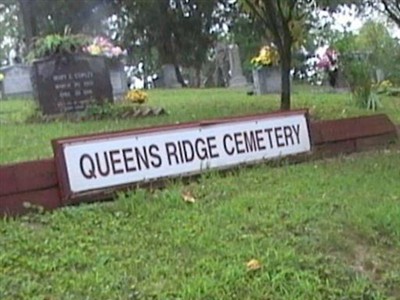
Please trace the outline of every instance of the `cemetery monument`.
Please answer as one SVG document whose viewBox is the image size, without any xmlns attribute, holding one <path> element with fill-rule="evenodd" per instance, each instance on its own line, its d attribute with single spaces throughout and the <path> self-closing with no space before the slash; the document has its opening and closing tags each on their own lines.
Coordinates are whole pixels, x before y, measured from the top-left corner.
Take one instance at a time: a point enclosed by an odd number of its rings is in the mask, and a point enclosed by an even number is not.
<svg viewBox="0 0 400 300">
<path fill-rule="evenodd" d="M 247 83 L 246 79 L 243 75 L 240 58 L 239 52 L 239 48 L 237 44 L 233 44 L 229 46 L 229 61 L 230 67 L 231 77 L 229 81 L 229 86 L 234 88 L 239 87 L 246 87 Z"/>
</svg>

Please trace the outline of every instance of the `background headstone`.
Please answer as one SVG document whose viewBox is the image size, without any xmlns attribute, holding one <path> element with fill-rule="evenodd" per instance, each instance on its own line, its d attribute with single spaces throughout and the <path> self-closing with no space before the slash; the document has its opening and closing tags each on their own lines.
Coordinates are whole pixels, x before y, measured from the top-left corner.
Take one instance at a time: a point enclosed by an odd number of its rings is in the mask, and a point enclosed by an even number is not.
<svg viewBox="0 0 400 300">
<path fill-rule="evenodd" d="M 215 67 L 213 75 L 213 86 L 222 87 L 227 87 L 229 83 L 229 68 L 230 70 L 229 61 L 229 57 L 228 48 L 227 44 L 226 44 L 222 42 L 218 42 L 215 48 L 215 54 L 216 52 L 215 61 Z"/>
<path fill-rule="evenodd" d="M 34 90 L 34 94 L 44 114 L 53 114 L 75 112 L 85 110 L 90 104 L 100 104 L 113 101 L 112 89 L 109 71 L 104 57 L 81 54 L 57 56 L 33 62 L 32 75 Z"/>
<path fill-rule="evenodd" d="M 379 82 L 377 83 L 384 81 L 385 79 L 385 74 L 383 70 L 378 68 L 378 69 L 375 70 L 375 76 L 376 82 Z"/>
<path fill-rule="evenodd" d="M 4 98 L 11 97 L 32 97 L 33 90 L 30 76 L 31 68 L 29 65 L 24 65 L 20 64 L 18 65 L 14 65 L 1 68 L 0 72 L 4 74 L 3 87 Z"/>
<path fill-rule="evenodd" d="M 163 87 L 168 88 L 181 88 L 181 84 L 178 82 L 176 74 L 175 66 L 172 64 L 167 64 L 162 66 L 162 71 Z"/>
<path fill-rule="evenodd" d="M 246 87 L 247 83 L 246 79 L 243 75 L 240 58 L 239 52 L 239 48 L 237 44 L 233 44 L 229 46 L 229 58 L 231 77 L 229 82 L 229 86 L 232 87 Z"/>
<path fill-rule="evenodd" d="M 110 81 L 111 83 L 114 100 L 114 101 L 122 99 L 122 98 L 127 91 L 128 89 L 128 80 L 126 72 L 124 70 L 124 65 L 121 63 L 117 63 L 115 64 L 109 65 L 109 71 Z"/>
<path fill-rule="evenodd" d="M 264 67 L 266 68 L 253 69 L 253 78 L 254 90 L 257 95 L 263 94 L 276 93 L 281 93 L 281 72 L 279 67 Z"/>
</svg>

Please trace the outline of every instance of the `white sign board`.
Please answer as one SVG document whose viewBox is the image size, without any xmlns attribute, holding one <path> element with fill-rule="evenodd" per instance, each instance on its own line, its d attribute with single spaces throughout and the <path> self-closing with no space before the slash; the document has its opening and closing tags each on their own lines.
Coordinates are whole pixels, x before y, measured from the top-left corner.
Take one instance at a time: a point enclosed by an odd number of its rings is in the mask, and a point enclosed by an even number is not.
<svg viewBox="0 0 400 300">
<path fill-rule="evenodd" d="M 71 194 L 158 179 L 199 173 L 206 169 L 218 169 L 306 152 L 310 151 L 310 142 L 306 116 L 303 111 L 298 114 L 263 116 L 250 120 L 243 120 L 227 121 L 211 125 L 186 128 L 175 128 L 157 132 L 120 135 L 115 137 L 111 135 L 94 139 L 74 141 L 69 141 L 61 143 L 69 189 Z"/>
</svg>

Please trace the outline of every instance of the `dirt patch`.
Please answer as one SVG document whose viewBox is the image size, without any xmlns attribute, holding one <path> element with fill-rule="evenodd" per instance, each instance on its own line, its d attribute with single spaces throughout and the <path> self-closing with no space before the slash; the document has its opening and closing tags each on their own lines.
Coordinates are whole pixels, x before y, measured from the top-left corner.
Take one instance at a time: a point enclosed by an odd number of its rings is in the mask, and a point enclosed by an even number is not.
<svg viewBox="0 0 400 300">
<path fill-rule="evenodd" d="M 378 281 L 382 278 L 383 270 L 381 267 L 383 264 L 378 258 L 374 256 L 371 250 L 368 246 L 364 245 L 356 245 L 353 250 L 353 258 L 351 264 L 352 269 L 366 277 L 367 277 L 372 281 Z"/>
<path fill-rule="evenodd" d="M 336 253 L 335 256 L 340 256 L 347 264 L 351 270 L 364 277 L 369 279 L 371 283 L 386 287 L 389 292 L 387 296 L 393 297 L 395 299 L 400 299 L 400 287 L 398 284 L 397 276 L 393 277 L 394 266 L 398 265 L 398 255 L 395 249 L 386 245 L 377 244 L 358 234 L 353 232 L 348 234 L 344 241 L 346 241 L 347 247 Z"/>
</svg>

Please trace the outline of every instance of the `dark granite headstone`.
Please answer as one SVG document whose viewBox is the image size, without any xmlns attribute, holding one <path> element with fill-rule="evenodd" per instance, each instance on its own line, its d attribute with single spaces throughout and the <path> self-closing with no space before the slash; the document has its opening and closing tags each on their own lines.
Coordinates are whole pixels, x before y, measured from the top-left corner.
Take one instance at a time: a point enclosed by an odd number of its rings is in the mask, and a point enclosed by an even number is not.
<svg viewBox="0 0 400 300">
<path fill-rule="evenodd" d="M 42 111 L 45 114 L 56 114 L 82 111 L 92 104 L 100 104 L 113 101 L 112 87 L 110 80 L 108 68 L 103 57 L 83 54 L 76 54 L 72 55 L 61 55 L 33 62 L 32 76 L 34 87 L 35 97 L 38 101 Z"/>
</svg>

